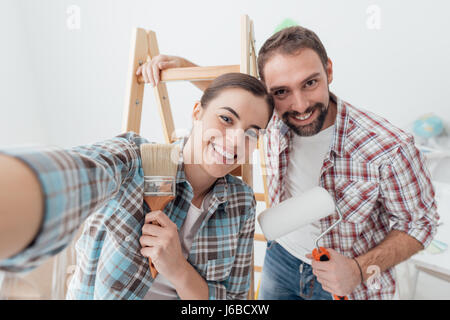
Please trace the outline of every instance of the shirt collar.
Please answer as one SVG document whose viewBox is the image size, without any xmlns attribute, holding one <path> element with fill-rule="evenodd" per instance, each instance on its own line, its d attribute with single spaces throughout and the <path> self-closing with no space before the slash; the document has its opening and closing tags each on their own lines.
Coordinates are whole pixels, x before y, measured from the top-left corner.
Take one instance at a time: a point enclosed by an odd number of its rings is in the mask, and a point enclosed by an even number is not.
<svg viewBox="0 0 450 320">
<path fill-rule="evenodd" d="M 332 93 L 330 91 L 330 99 L 335 102 L 337 107 L 337 111 L 335 123 L 335 127 L 332 141 L 331 146 L 331 150 L 335 152 L 338 155 L 342 156 L 343 152 L 344 152 L 345 140 L 347 133 L 349 125 L 348 112 L 346 107 L 342 100 Z"/>
<path fill-rule="evenodd" d="M 330 99 L 336 103 L 337 109 L 335 124 L 332 141 L 330 149 L 340 156 L 343 153 L 345 144 L 345 137 L 347 133 L 348 125 L 348 114 L 347 109 L 345 105 L 341 99 L 334 94 L 330 92 Z M 280 138 L 280 152 L 290 145 L 290 142 L 293 136 L 293 132 L 275 112 L 272 121 L 273 121 L 273 127 L 275 130 L 279 130 Z"/>
</svg>

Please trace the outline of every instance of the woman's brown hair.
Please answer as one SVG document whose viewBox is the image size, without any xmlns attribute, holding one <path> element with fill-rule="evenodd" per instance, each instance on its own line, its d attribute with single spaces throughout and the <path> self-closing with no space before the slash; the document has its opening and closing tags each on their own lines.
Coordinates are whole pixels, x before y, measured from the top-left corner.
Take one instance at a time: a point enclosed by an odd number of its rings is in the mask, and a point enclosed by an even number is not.
<svg viewBox="0 0 450 320">
<path fill-rule="evenodd" d="M 269 119 L 271 118 L 274 108 L 274 103 L 273 98 L 267 91 L 266 87 L 261 81 L 254 77 L 247 74 L 241 73 L 228 73 L 220 76 L 216 78 L 204 92 L 202 97 L 200 101 L 203 107 L 207 107 L 208 103 L 212 100 L 216 98 L 220 93 L 227 89 L 232 88 L 239 88 L 251 93 L 258 97 L 264 97 L 268 107 L 269 107 Z"/>
</svg>

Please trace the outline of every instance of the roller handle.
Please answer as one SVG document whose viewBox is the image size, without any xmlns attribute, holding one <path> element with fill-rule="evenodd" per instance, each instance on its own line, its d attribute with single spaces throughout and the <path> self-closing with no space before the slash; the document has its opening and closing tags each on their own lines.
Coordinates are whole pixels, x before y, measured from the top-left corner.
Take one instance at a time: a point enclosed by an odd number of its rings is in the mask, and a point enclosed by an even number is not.
<svg viewBox="0 0 450 320">
<path fill-rule="evenodd" d="M 320 246 L 319 250 L 315 248 L 314 249 L 312 253 L 313 257 L 315 261 L 329 261 L 330 259 L 330 255 L 328 251 L 325 248 L 321 247 Z M 343 296 L 333 295 L 333 299 L 336 300 L 348 300 L 348 298 L 347 296 Z"/>
</svg>

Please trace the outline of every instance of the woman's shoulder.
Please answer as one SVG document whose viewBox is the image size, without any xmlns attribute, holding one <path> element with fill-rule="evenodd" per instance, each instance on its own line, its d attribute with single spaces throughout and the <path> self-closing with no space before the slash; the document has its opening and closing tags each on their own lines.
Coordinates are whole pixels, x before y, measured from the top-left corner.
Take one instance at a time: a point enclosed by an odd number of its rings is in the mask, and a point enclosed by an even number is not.
<svg viewBox="0 0 450 320">
<path fill-rule="evenodd" d="M 228 173 L 225 177 L 227 183 L 228 193 L 228 197 L 242 203 L 246 205 L 253 206 L 255 205 L 255 198 L 253 189 L 245 182 L 241 179 Z"/>
</svg>

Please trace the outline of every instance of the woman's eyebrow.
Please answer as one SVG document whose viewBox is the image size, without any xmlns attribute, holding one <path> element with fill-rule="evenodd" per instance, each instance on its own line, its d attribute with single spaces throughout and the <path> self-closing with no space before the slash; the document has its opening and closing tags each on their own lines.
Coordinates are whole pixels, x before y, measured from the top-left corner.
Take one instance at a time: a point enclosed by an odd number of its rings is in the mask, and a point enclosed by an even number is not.
<svg viewBox="0 0 450 320">
<path fill-rule="evenodd" d="M 240 120 L 240 118 L 238 114 L 235 110 L 230 107 L 228 107 L 224 106 L 226 107 L 221 107 L 221 109 L 225 109 L 232 113 L 232 114 L 236 116 L 236 118 Z M 259 126 L 255 125 L 251 125 L 249 126 L 258 130 L 262 130 L 261 129 Z"/>
<path fill-rule="evenodd" d="M 236 118 L 240 120 L 240 118 L 238 114 L 235 110 L 230 107 L 224 106 L 226 107 L 221 107 L 221 109 L 225 109 L 232 113 L 232 114 L 236 116 Z"/>
</svg>

